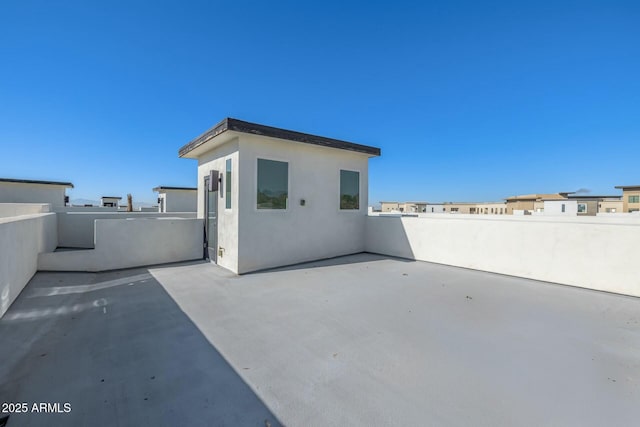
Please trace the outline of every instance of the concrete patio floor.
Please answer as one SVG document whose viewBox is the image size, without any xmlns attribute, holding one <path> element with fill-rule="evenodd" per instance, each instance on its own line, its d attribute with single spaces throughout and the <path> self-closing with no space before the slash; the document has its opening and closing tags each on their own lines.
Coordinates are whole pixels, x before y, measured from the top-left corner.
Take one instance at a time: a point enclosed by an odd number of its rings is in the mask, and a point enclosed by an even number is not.
<svg viewBox="0 0 640 427">
<path fill-rule="evenodd" d="M 366 254 L 361 254 L 237 277 L 209 263 L 191 263 L 99 273 L 37 273 L 0 322 L 0 402 L 70 402 L 72 411 L 65 414 L 11 414 L 7 426 L 214 426 L 287 426 L 564 425 L 637 425 L 640 415 L 640 299 L 445 266 Z"/>
</svg>

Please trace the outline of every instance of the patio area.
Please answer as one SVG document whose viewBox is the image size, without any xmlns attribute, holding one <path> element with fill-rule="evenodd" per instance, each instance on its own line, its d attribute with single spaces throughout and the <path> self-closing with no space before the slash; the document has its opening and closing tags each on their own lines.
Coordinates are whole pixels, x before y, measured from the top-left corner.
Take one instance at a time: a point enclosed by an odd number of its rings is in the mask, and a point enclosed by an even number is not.
<svg viewBox="0 0 640 427">
<path fill-rule="evenodd" d="M 287 426 L 562 425 L 634 425 L 640 417 L 640 299 L 459 268 L 364 253 L 240 276 L 236 276 L 212 264 L 197 262 L 97 273 L 37 273 L 0 322 L 0 402 L 70 403 L 70 413 L 12 413 L 6 426 L 94 425 L 212 426 Z"/>
</svg>

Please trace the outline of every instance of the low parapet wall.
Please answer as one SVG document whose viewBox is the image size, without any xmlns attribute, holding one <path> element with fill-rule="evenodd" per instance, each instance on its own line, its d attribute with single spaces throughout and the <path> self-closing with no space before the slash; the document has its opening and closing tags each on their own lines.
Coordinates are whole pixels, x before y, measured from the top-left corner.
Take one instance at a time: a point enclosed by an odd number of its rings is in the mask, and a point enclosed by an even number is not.
<svg viewBox="0 0 640 427">
<path fill-rule="evenodd" d="M 114 211 L 108 212 L 101 211 L 101 212 L 92 211 L 88 212 L 57 212 L 58 224 L 58 246 L 72 248 L 94 248 L 95 235 L 94 224 L 96 220 L 139 218 L 195 218 L 195 212 L 183 213 L 174 213 L 168 214 L 164 213 L 140 212 L 118 212 Z"/>
<path fill-rule="evenodd" d="M 136 219 L 103 219 L 95 220 L 96 249 L 63 251 L 41 254 L 39 258 L 38 269 L 47 271 L 100 271 L 200 259 L 203 255 L 203 219 L 167 219 L 140 218 Z"/>
<path fill-rule="evenodd" d="M 15 216 L 28 215 L 42 213 L 47 213 L 51 211 L 51 204 L 21 203 L 0 203 L 0 218 L 17 217 Z"/>
<path fill-rule="evenodd" d="M 0 218 L 0 316 L 1 318 L 35 273 L 37 269 L 38 253 L 55 250 L 57 240 L 56 218 L 54 213 L 40 213 L 17 216 L 9 218 Z"/>
<path fill-rule="evenodd" d="M 640 263 L 640 222 L 627 219 L 594 218 L 552 219 L 532 218 L 481 217 L 449 215 L 432 215 L 425 217 L 395 217 L 373 216 L 367 217 L 365 249 L 369 252 L 492 272 L 640 297 L 640 275 L 637 270 Z"/>
</svg>

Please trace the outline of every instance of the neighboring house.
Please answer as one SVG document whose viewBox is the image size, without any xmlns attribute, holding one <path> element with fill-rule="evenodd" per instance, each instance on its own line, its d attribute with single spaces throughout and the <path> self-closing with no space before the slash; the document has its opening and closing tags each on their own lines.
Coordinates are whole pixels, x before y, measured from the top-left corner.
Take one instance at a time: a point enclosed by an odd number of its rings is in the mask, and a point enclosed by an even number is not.
<svg viewBox="0 0 640 427">
<path fill-rule="evenodd" d="M 485 203 L 477 203 L 475 207 L 475 212 L 471 212 L 469 213 L 484 214 L 503 215 L 507 213 L 506 204 L 505 202 L 487 202 Z"/>
<path fill-rule="evenodd" d="M 404 211 L 404 207 L 401 207 L 401 203 L 397 202 L 390 202 L 382 201 L 380 202 L 381 206 L 381 212 L 402 212 L 403 209 Z"/>
<path fill-rule="evenodd" d="M 169 212 L 195 212 L 197 209 L 197 188 L 187 187 L 176 187 L 160 186 L 152 189 L 154 192 L 158 192 L 158 206 L 157 211 L 162 213 Z"/>
<path fill-rule="evenodd" d="M 640 185 L 629 185 L 627 186 L 617 186 L 614 188 L 622 189 L 623 193 L 622 197 L 623 201 L 623 212 L 636 212 L 640 211 Z"/>
<path fill-rule="evenodd" d="M 598 209 L 598 213 L 624 213 L 624 203 L 621 196 L 616 196 L 618 197 L 608 199 L 604 199 L 599 202 Z"/>
<path fill-rule="evenodd" d="M 476 207 L 476 203 L 458 202 L 460 203 L 452 202 L 444 202 L 443 205 L 443 213 L 464 214 L 469 214 L 476 213 L 477 208 Z"/>
<path fill-rule="evenodd" d="M 414 213 L 423 213 L 427 212 L 427 202 L 381 202 L 381 212 L 391 212 Z"/>
<path fill-rule="evenodd" d="M 236 273 L 244 273 L 252 271 L 364 251 L 368 193 L 368 158 L 381 155 L 378 148 L 227 118 L 180 149 L 179 157 L 198 159 L 197 216 L 205 219 L 205 253 L 210 260 Z"/>
<path fill-rule="evenodd" d="M 606 196 L 586 195 L 568 194 L 568 200 L 575 200 L 577 203 L 577 216 L 596 216 L 600 212 L 607 212 L 602 209 L 602 202 L 607 200 L 607 205 L 616 200 L 620 203 L 622 201 L 620 196 Z"/>
<path fill-rule="evenodd" d="M 543 211 L 545 216 L 578 216 L 578 201 L 569 199 L 563 200 L 551 199 L 553 200 L 543 200 Z"/>
<path fill-rule="evenodd" d="M 544 200 L 562 200 L 567 198 L 567 196 L 572 193 L 564 192 L 565 193 L 543 194 L 535 194 L 521 195 L 505 198 L 506 204 L 507 214 L 512 214 L 516 211 L 524 213 L 530 213 L 534 211 L 541 212 L 544 208 Z"/>
<path fill-rule="evenodd" d="M 426 211 L 427 202 L 405 202 L 404 205 L 404 212 L 409 213 L 425 213 Z"/>
<path fill-rule="evenodd" d="M 101 197 L 101 207 L 119 207 L 119 202 L 122 198 L 120 197 L 108 196 L 105 196 Z"/>
<path fill-rule="evenodd" d="M 32 180 L 18 179 L 0 178 L 0 203 L 49 203 L 55 207 L 64 207 L 68 202 L 68 197 L 66 194 L 66 188 L 74 188 L 73 184 L 69 182 L 61 182 Z"/>
<path fill-rule="evenodd" d="M 436 204 L 428 203 L 426 206 L 426 213 L 444 213 L 444 205 L 442 204 Z"/>
</svg>

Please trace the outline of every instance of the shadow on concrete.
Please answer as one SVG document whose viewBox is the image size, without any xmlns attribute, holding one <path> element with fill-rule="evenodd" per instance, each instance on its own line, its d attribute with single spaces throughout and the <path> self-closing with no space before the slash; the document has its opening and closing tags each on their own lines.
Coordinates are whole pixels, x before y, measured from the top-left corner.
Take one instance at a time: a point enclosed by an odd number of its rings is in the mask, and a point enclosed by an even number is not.
<svg viewBox="0 0 640 427">
<path fill-rule="evenodd" d="M 71 411 L 67 413 L 39 413 L 11 414 L 7 425 L 49 426 L 54 425 L 77 426 L 145 425 L 162 426 L 276 426 L 281 424 L 276 417 L 145 268 L 100 273 L 37 273 L 0 322 L 0 402 L 59 403 L 55 410 L 64 411 L 64 404 L 69 402 Z"/>
<path fill-rule="evenodd" d="M 280 271 L 289 271 L 313 268 L 327 267 L 360 263 L 375 262 L 392 258 L 392 259 L 403 262 L 415 262 L 414 260 L 365 252 L 361 252 L 356 254 L 341 256 L 308 262 L 273 268 L 256 271 L 243 274 L 244 275 L 250 275 L 257 274 Z"/>
</svg>

